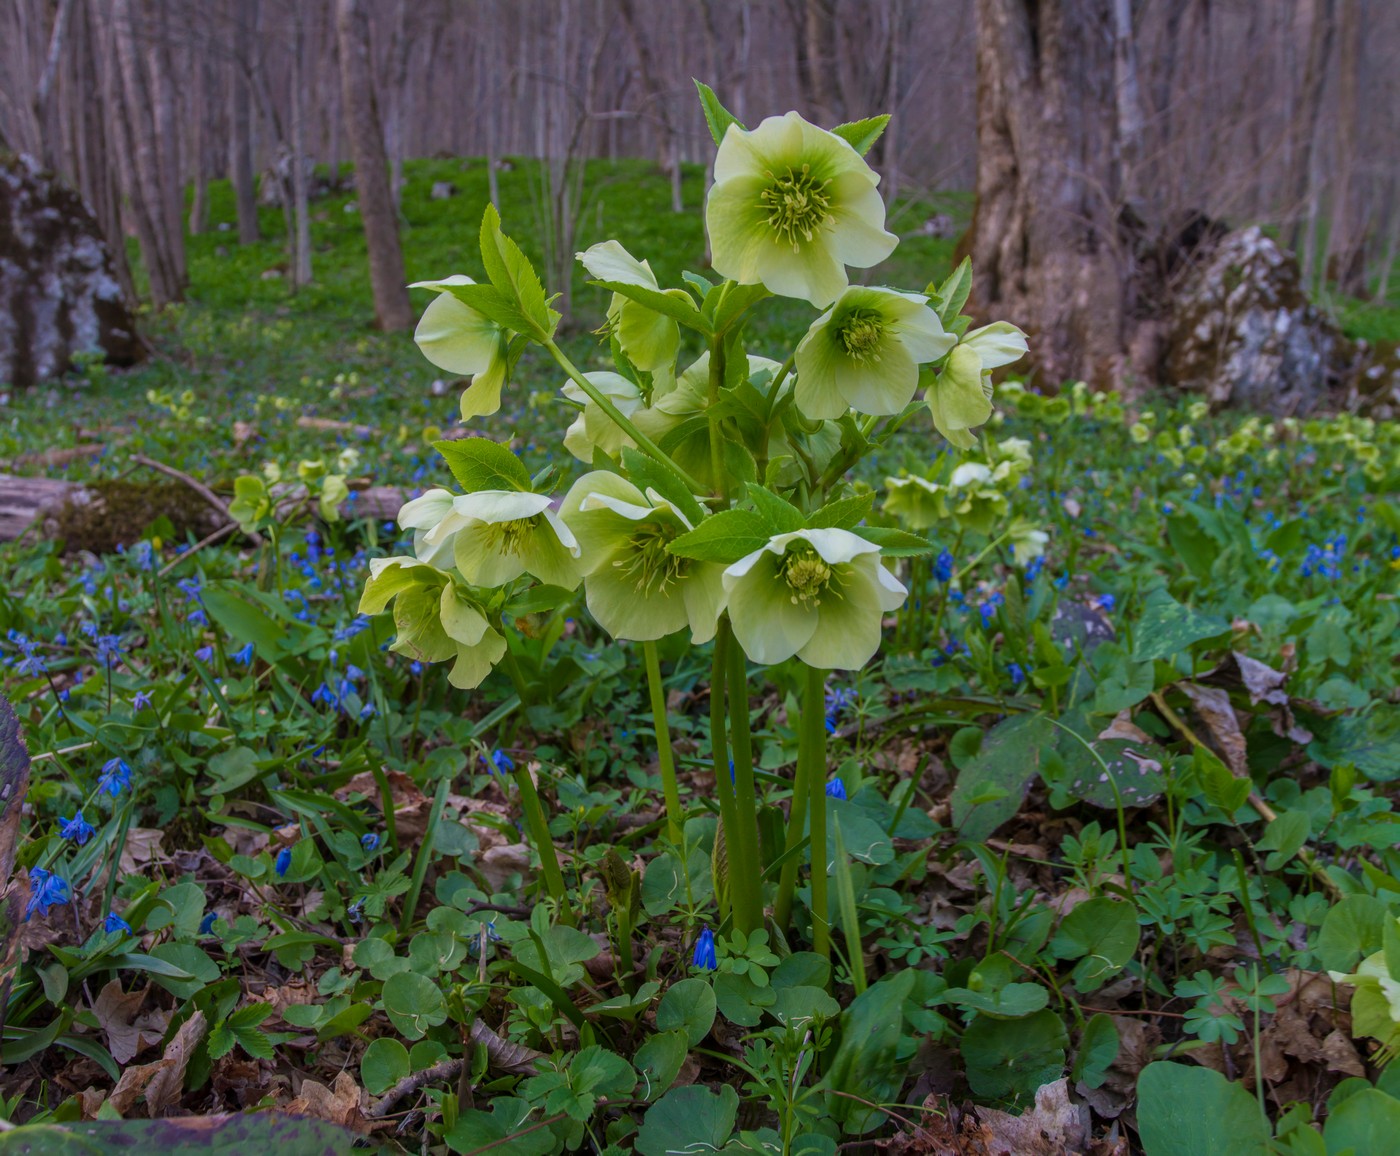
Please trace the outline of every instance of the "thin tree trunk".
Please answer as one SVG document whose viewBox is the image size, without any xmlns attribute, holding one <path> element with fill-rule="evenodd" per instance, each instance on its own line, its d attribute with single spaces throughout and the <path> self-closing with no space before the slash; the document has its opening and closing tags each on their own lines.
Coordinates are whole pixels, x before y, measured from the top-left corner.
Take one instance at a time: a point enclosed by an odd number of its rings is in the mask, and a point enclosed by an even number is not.
<svg viewBox="0 0 1400 1156">
<path fill-rule="evenodd" d="M 1335 27 L 1335 0 L 1314 0 L 1308 52 L 1293 130 L 1297 144 L 1295 151 L 1295 165 L 1289 188 L 1293 203 L 1294 221 L 1289 240 L 1291 247 L 1298 251 L 1306 229 L 1311 230 L 1310 218 L 1315 217 L 1315 180 L 1317 173 L 1317 156 L 1320 144 L 1318 130 L 1321 117 L 1324 90 Z M 1312 253 L 1304 253 L 1305 274 L 1310 269 Z"/>
<path fill-rule="evenodd" d="M 43 70 L 36 88 L 33 104 L 34 117 L 37 126 L 42 162 L 45 168 L 56 169 L 59 163 L 59 133 L 56 120 L 51 114 L 50 98 L 57 75 L 72 7 L 74 0 L 60 0 L 54 19 Z"/>
<path fill-rule="evenodd" d="M 1043 379 L 1052 386 L 1077 378 L 1100 384 L 1116 383 L 1122 372 L 1123 317 L 1126 277 L 1116 258 L 1112 161 L 1115 130 L 1111 14 L 1107 0 L 1065 0 L 1049 6 L 1029 0 L 978 0 L 977 197 L 971 236 L 976 306 L 981 315 L 1009 320 L 1031 332 L 1033 353 Z"/>
<path fill-rule="evenodd" d="M 297 288 L 310 284 L 313 278 L 310 229 L 305 120 L 306 116 L 306 53 L 308 37 L 305 12 L 299 8 L 291 14 L 295 29 L 292 51 L 290 84 L 291 92 L 290 125 L 292 168 L 290 184 L 294 223 L 292 251 L 292 285 Z"/>
<path fill-rule="evenodd" d="M 388 166 L 382 129 L 375 102 L 368 28 L 362 0 L 337 0 L 337 22 L 344 107 L 353 154 L 360 215 L 365 229 L 377 327 L 386 330 L 410 329 L 415 322 L 405 283 L 404 265 L 398 232 L 398 224 L 389 183 Z"/>
<path fill-rule="evenodd" d="M 255 43 L 258 0 L 231 0 L 233 50 L 229 75 L 229 175 L 234 192 L 239 244 L 250 244 L 261 240 L 254 166 L 252 111 L 252 97 L 249 80 Z"/>
</svg>

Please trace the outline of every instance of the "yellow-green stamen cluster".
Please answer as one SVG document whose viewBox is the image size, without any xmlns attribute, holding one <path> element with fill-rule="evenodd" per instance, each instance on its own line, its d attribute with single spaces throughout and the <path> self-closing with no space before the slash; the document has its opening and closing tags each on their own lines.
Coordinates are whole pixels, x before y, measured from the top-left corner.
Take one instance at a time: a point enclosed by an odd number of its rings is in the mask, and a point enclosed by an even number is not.
<svg viewBox="0 0 1400 1156">
<path fill-rule="evenodd" d="M 767 213 L 769 226 L 790 244 L 795 252 L 799 250 L 801 241 L 810 242 L 818 229 L 831 219 L 830 199 L 826 191 L 829 181 L 815 178 L 805 163 L 798 172 L 788 167 L 783 175 L 767 174 L 772 183 L 759 195 Z"/>
<path fill-rule="evenodd" d="M 521 519 L 517 519 L 491 524 L 490 545 L 506 555 L 518 555 L 527 539 L 533 531 L 538 520 L 538 516 Z"/>
<path fill-rule="evenodd" d="M 782 576 L 792 591 L 791 600 L 793 604 L 807 603 L 814 607 L 819 606 L 823 595 L 828 592 L 833 574 L 833 568 L 814 552 L 809 550 L 800 550 L 785 555 L 780 565 Z"/>
<path fill-rule="evenodd" d="M 643 596 L 664 593 L 668 586 L 680 577 L 685 561 L 669 552 L 667 545 L 672 536 L 662 526 L 643 524 L 629 540 L 627 552 L 611 564 L 623 574 L 634 579 L 636 591 Z"/>
<path fill-rule="evenodd" d="M 885 330 L 884 320 L 878 314 L 864 310 L 855 310 L 842 319 L 838 327 L 839 340 L 846 353 L 853 359 L 860 362 L 878 362 Z"/>
</svg>

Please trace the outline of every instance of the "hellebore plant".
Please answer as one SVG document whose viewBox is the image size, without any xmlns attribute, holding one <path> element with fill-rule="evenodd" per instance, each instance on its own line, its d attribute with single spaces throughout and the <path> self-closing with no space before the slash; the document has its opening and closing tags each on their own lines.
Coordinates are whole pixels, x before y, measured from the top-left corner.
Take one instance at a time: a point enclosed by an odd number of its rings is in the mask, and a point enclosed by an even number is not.
<svg viewBox="0 0 1400 1156">
<path fill-rule="evenodd" d="M 613 639 L 639 642 L 647 670 L 670 840 L 679 846 L 686 816 L 677 785 L 657 643 L 676 634 L 712 649 L 710 691 L 712 769 L 722 822 L 714 848 L 721 919 L 746 935 L 762 928 L 768 904 L 780 929 L 790 929 L 802 864 L 810 861 L 810 935 L 816 951 L 830 954 L 825 679 L 831 670 L 860 670 L 879 652 L 886 616 L 904 605 L 908 593 L 895 568 L 935 551 L 930 541 L 904 529 L 870 523 L 875 494 L 853 490 L 847 473 L 922 412 L 958 448 L 976 444 L 971 430 L 992 415 L 990 370 L 1012 363 L 1026 348 L 1020 330 L 1001 322 L 971 332 L 962 311 L 972 280 L 966 261 L 946 282 L 917 292 L 849 284 L 849 270 L 875 266 L 894 250 L 875 173 L 864 159 L 887 116 L 822 130 L 792 111 L 747 130 L 701 84 L 700 98 L 719 151 L 705 213 L 716 278 L 686 272 L 681 286 L 662 286 L 648 262 L 609 240 L 578 256 L 598 287 L 611 294 L 604 330 L 612 368 L 582 373 L 554 341 L 559 315 L 534 270 L 488 207 L 479 234 L 485 281 L 458 275 L 417 285 L 435 292 L 415 336 L 426 357 L 449 372 L 473 375 L 461 402 L 466 419 L 496 413 L 518 357 L 531 344 L 544 350 L 561 370 L 562 449 L 589 467 L 560 500 L 549 490 L 566 461 L 533 478 L 507 445 L 479 437 L 437 443 L 458 488 L 431 490 L 402 507 L 399 524 L 412 531 L 414 556 L 375 561 L 359 609 L 377 615 L 393 601 L 398 651 L 422 662 L 453 661 L 452 683 L 475 688 L 499 662 L 526 704 L 510 607 L 560 605 L 581 582 L 590 614 Z M 754 668 L 797 660 L 806 669 L 788 824 L 774 846 L 760 846 L 748 685 Z M 945 518 L 996 519 L 995 487 L 1017 478 L 1014 461 L 1001 476 L 979 462 L 973 485 L 893 480 L 888 508 L 922 531 Z M 797 348 L 771 358 L 746 348 L 750 318 L 774 295 L 808 301 L 818 312 Z M 568 897 L 530 768 L 506 763 L 518 786 L 550 895 L 567 917 Z M 709 931 L 698 940 L 696 967 L 715 967 Z"/>
</svg>

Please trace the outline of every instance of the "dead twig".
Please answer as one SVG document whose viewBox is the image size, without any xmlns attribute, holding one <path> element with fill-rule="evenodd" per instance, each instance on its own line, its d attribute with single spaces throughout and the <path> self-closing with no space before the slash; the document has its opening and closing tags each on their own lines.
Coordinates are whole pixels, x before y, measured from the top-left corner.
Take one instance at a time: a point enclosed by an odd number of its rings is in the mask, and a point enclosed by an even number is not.
<svg viewBox="0 0 1400 1156">
<path fill-rule="evenodd" d="M 230 513 L 228 505 L 204 484 L 184 472 L 157 460 L 138 454 L 132 456 L 131 460 L 136 464 L 153 469 L 181 482 L 187 486 L 226 519 L 236 525 L 236 521 Z M 260 534 L 250 530 L 248 537 L 257 545 L 261 546 L 264 540 Z"/>
</svg>

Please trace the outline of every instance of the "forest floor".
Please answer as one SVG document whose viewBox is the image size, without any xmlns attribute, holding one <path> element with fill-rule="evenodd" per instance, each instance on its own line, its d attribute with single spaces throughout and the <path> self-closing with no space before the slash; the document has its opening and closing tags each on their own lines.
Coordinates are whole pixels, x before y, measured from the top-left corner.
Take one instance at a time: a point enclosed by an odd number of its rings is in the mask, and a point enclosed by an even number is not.
<svg viewBox="0 0 1400 1156">
<path fill-rule="evenodd" d="M 357 518 L 353 496 L 328 525 L 287 514 L 258 544 L 238 536 L 190 550 L 211 528 L 205 499 L 133 462 L 142 454 L 232 497 L 240 475 L 296 477 L 301 463 L 413 494 L 447 479 L 432 442 L 457 425 L 457 386 L 423 360 L 409 336 L 373 330 L 362 229 L 346 190 L 313 201 L 314 285 L 290 292 L 277 209 L 263 210 L 268 242 L 237 246 L 228 189 L 213 187 L 212 231 L 191 239 L 188 303 L 145 320 L 157 356 L 128 373 L 93 367 L 0 408 L 0 462 L 102 488 L 107 513 L 66 515 L 62 539 L 0 544 L 0 690 L 14 705 L 33 764 L 17 860 L 33 886 L 0 1038 L 0 1119 L 55 1131 L 0 1131 L 0 1151 L 125 1128 L 153 1148 L 190 1140 L 181 1119 L 278 1107 L 404 1149 L 542 1156 L 568 1149 L 662 1155 L 681 1139 L 733 1151 L 955 1153 L 1380 1153 L 1400 1118 L 1400 1018 L 1380 992 L 1400 970 L 1400 821 L 1390 783 L 1400 778 L 1400 431 L 1343 416 L 1285 423 L 1069 390 L 1055 402 L 1005 389 L 983 446 L 959 460 L 925 424 L 863 467 L 856 483 L 886 501 L 886 477 L 909 473 L 946 485 L 961 461 L 1007 476 L 924 528 L 940 556 L 903 571 L 916 593 L 887 623 L 880 660 L 826 685 L 837 928 L 831 965 L 810 950 L 810 915 L 745 938 L 722 921 L 716 887 L 707 649 L 669 640 L 659 653 L 687 818 L 681 840 L 665 839 L 656 745 L 640 648 L 608 641 L 582 604 L 514 606 L 510 646 L 520 677 L 454 691 L 444 669 L 392 653 L 393 616 L 357 613 L 370 559 L 408 548 L 392 520 Z M 572 251 L 614 236 L 669 283 L 704 264 L 700 170 L 686 172 L 683 214 L 649 164 L 591 165 Z M 408 165 L 403 240 L 409 280 L 481 273 L 475 243 L 488 188 L 483 163 L 434 159 Z M 501 413 L 480 424 L 536 472 L 560 463 L 550 448 L 575 414 L 559 401 L 559 371 L 525 355 Z M 775 817 L 787 806 L 798 742 L 798 674 L 778 665 L 750 711 L 760 791 Z M 918 286 L 948 274 L 954 241 L 919 231 L 934 213 L 965 220 L 967 199 L 944 196 L 899 207 L 890 224 L 904 239 L 881 278 Z M 520 770 L 539 786 L 568 885 L 568 909 L 542 899 L 537 858 L 521 835 Z M 547 270 L 538 169 L 523 163 L 500 173 L 505 228 Z M 584 370 L 611 367 L 596 330 L 607 301 L 576 272 L 567 349 Z M 1396 337 L 1400 309 L 1335 302 L 1353 336 Z M 336 1145 L 338 1132 L 272 1133 L 277 1115 L 240 1116 L 246 1143 Z M 798 317 L 773 302 L 751 331 L 750 350 L 794 339 Z M 0 723 L 0 786 L 20 765 Z M 765 837 L 765 872 L 776 877 L 783 849 Z M 893 502 L 871 520 L 901 524 Z"/>
</svg>

